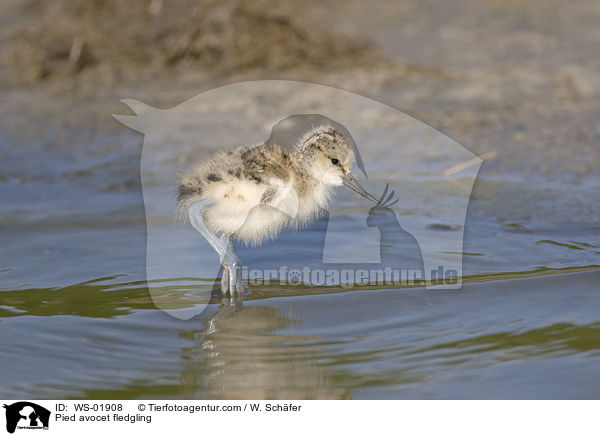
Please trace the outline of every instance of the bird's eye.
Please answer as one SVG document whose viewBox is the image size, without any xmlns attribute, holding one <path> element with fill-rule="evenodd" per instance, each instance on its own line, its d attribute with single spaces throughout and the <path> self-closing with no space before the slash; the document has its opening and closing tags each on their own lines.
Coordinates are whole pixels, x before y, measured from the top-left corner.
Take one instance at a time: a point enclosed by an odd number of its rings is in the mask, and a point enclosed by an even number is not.
<svg viewBox="0 0 600 436">
<path fill-rule="evenodd" d="M 333 165 L 339 165 L 339 160 L 335 158 L 332 158 L 331 161 Z"/>
</svg>

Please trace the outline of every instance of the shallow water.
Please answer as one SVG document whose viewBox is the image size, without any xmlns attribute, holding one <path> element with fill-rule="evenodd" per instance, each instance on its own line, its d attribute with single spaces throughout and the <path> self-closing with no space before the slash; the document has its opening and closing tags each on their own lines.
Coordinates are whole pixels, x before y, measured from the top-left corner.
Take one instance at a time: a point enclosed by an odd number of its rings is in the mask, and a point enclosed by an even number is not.
<svg viewBox="0 0 600 436">
<path fill-rule="evenodd" d="M 167 307 L 176 315 L 202 305 L 216 283 L 218 268 L 214 254 L 204 251 L 200 237 L 187 226 L 175 225 L 172 218 L 172 175 L 182 163 L 167 150 L 154 155 L 145 171 L 144 206 L 139 171 L 141 135 L 122 130 L 89 134 L 73 149 L 54 148 L 51 141 L 27 142 L 6 136 L 0 139 L 3 163 L 0 175 L 0 233 L 2 256 L 0 267 L 0 397 L 18 398 L 598 398 L 597 369 L 600 358 L 600 316 L 598 312 L 600 261 L 600 181 L 590 177 L 573 181 L 565 176 L 490 172 L 485 161 L 474 184 L 465 223 L 447 218 L 466 182 L 460 177 L 448 184 L 438 172 L 451 164 L 431 154 L 423 156 L 410 148 L 431 140 L 417 124 L 398 134 L 395 123 L 358 105 L 357 113 L 367 113 L 368 124 L 355 126 L 357 144 L 374 146 L 365 156 L 370 188 L 378 192 L 388 182 L 402 199 L 394 213 L 403 228 L 445 240 L 465 230 L 461 290 L 386 287 L 375 285 L 349 287 L 253 285 L 240 308 L 222 304 L 217 291 L 206 309 L 190 320 L 177 319 L 156 308 Z M 358 259 L 377 263 L 389 254 L 371 242 L 358 239 L 357 224 L 378 240 L 376 219 L 361 199 L 341 189 L 332 207 L 326 241 L 327 216 L 302 231 L 287 231 L 278 240 L 257 248 L 239 247 L 239 254 L 246 264 L 260 268 L 277 268 L 283 264 L 324 266 L 323 247 L 359 252 Z M 146 281 L 146 219 L 151 203 L 152 239 L 158 242 L 157 258 L 168 273 L 160 279 L 150 277 L 151 294 Z M 393 253 L 415 258 L 408 244 L 392 238 L 382 241 Z M 400 134 L 405 134 L 401 169 L 387 154 Z M 247 128 L 268 137 L 271 125 L 261 125 L 256 114 Z M 438 258 L 460 261 L 461 251 L 438 247 Z M 232 142 L 218 126 L 204 141 Z M 184 157 L 204 156 L 210 148 L 201 143 L 198 150 L 184 149 Z M 206 275 L 195 272 L 198 266 L 213 265 L 217 268 Z M 368 133 L 377 122 L 378 136 Z M 344 260 L 356 268 L 356 259 Z M 207 121 L 214 126 L 219 117 Z"/>
<path fill-rule="evenodd" d="M 469 398 L 598 398 L 597 367 L 600 362 L 600 325 L 596 308 L 598 272 L 582 272 L 548 277 L 527 278 L 468 284 L 458 291 L 392 290 L 349 291 L 337 294 L 269 296 L 247 300 L 239 310 L 213 303 L 199 318 L 181 322 L 154 308 L 143 283 L 107 285 L 110 280 L 85 283 L 58 289 L 26 289 L 4 292 L 2 367 L 12 375 L 2 383 L 2 397 L 79 398 Z"/>
</svg>

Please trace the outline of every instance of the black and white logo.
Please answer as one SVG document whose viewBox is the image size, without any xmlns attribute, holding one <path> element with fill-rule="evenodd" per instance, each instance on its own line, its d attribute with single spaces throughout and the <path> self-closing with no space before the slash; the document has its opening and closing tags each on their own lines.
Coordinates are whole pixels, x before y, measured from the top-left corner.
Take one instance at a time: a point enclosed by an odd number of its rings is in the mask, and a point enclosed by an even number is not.
<svg viewBox="0 0 600 436">
<path fill-rule="evenodd" d="M 31 402 L 22 401 L 7 405 L 2 405 L 6 410 L 6 430 L 10 433 L 14 433 L 16 429 L 48 429 L 50 415 L 50 411 L 43 407 Z"/>
</svg>

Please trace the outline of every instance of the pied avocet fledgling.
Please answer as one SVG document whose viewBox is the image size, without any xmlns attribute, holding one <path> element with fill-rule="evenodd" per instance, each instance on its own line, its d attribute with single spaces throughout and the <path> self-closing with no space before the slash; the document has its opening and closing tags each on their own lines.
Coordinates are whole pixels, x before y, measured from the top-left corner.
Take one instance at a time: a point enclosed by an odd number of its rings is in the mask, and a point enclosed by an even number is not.
<svg viewBox="0 0 600 436">
<path fill-rule="evenodd" d="M 240 294 L 245 290 L 242 280 L 241 263 L 233 251 L 232 239 L 236 238 L 250 244 L 258 244 L 267 239 L 275 237 L 282 228 L 302 225 L 314 219 L 321 211 L 326 209 L 334 187 L 344 185 L 375 203 L 379 201 L 363 189 L 350 172 L 355 159 L 353 148 L 343 133 L 332 126 L 321 126 L 307 133 L 292 150 L 273 144 L 265 143 L 250 147 L 243 146 L 227 152 L 219 152 L 207 161 L 198 163 L 180 177 L 177 198 L 178 207 L 217 252 L 223 269 L 221 288 L 223 293 Z"/>
</svg>

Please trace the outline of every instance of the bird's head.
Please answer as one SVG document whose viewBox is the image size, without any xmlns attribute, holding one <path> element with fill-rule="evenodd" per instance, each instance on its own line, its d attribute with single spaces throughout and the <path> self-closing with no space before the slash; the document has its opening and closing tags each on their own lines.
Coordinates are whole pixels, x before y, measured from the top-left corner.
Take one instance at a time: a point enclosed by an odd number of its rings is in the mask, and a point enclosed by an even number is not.
<svg viewBox="0 0 600 436">
<path fill-rule="evenodd" d="M 355 161 L 355 157 L 353 149 L 345 135 L 338 129 L 331 126 L 321 126 L 307 133 L 299 143 L 297 152 L 302 165 L 310 175 L 325 185 L 334 186 L 345 185 L 369 200 L 376 202 L 377 200 L 363 189 L 351 173 L 351 169 Z"/>
</svg>

